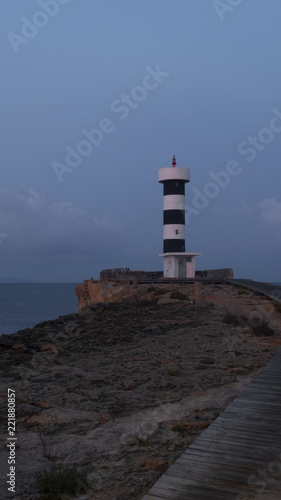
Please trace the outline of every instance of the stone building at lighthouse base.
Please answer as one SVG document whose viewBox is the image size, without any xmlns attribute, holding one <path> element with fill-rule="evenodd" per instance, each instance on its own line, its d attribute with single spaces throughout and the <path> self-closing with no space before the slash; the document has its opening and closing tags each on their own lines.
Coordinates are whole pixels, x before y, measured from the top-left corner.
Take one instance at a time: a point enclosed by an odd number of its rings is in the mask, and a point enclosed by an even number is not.
<svg viewBox="0 0 281 500">
<path fill-rule="evenodd" d="M 201 255 L 201 253 L 183 252 L 178 252 L 176 253 L 170 253 L 160 254 L 159 256 L 164 258 L 164 278 L 195 278 L 195 257 Z"/>
</svg>

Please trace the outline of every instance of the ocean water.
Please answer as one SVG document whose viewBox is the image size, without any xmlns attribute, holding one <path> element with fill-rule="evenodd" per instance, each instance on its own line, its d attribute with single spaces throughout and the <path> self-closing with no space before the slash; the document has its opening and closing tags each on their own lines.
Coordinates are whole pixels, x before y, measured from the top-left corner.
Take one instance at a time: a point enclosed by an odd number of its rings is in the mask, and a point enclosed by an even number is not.
<svg viewBox="0 0 281 500">
<path fill-rule="evenodd" d="M 48 320 L 57 318 L 59 316 L 77 312 L 78 304 L 78 300 L 75 291 L 75 283 L 42 283 L 12 284 L 8 283 L 6 284 L 0 283 L 0 335 L 13 333 L 26 328 L 32 328 L 36 324 Z"/>
</svg>

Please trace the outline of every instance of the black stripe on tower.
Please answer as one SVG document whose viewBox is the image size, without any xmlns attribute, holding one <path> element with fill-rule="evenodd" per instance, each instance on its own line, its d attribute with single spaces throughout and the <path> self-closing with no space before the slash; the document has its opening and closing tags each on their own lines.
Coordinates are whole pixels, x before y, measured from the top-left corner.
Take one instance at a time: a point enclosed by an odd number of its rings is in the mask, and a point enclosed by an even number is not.
<svg viewBox="0 0 281 500">
<path fill-rule="evenodd" d="M 164 210 L 163 213 L 163 223 L 164 225 L 171 224 L 178 224 L 185 225 L 185 211 L 183 210 L 176 209 L 172 209 L 170 210 Z"/>
<path fill-rule="evenodd" d="M 185 252 L 185 240 L 183 239 L 165 239 L 167 240 L 163 240 L 163 253 L 164 253 Z"/>
<path fill-rule="evenodd" d="M 164 196 L 167 195 L 171 195 L 176 194 L 185 195 L 185 182 L 182 180 L 165 180 L 163 184 Z"/>
</svg>

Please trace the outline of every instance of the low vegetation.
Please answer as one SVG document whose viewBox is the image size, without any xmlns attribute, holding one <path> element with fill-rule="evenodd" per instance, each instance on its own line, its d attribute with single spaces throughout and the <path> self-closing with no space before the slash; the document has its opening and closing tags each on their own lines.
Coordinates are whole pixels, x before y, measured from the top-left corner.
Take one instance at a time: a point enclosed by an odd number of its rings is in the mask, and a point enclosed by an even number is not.
<svg viewBox="0 0 281 500">
<path fill-rule="evenodd" d="M 221 322 L 234 326 L 247 326 L 252 334 L 256 336 L 273 336 L 275 332 L 270 326 L 268 322 L 265 318 L 261 318 L 260 316 L 254 317 L 256 316 L 248 317 L 243 314 L 241 316 L 240 314 L 227 311 Z M 281 306 L 280 311 L 281 313 Z"/>
<path fill-rule="evenodd" d="M 228 312 L 227 311 L 223 319 L 222 318 L 222 322 L 228 324 L 228 325 L 237 326 L 241 324 L 241 317 L 238 315 L 234 313 Z"/>
<path fill-rule="evenodd" d="M 174 432 L 178 432 L 179 434 L 183 434 L 185 430 L 186 427 L 186 423 L 184 422 L 179 422 L 175 424 L 174 424 L 172 428 L 172 429 Z"/>
<path fill-rule="evenodd" d="M 83 473 L 78 471 L 76 465 L 69 467 L 59 466 L 53 465 L 50 470 L 45 470 L 42 472 L 37 472 L 34 474 L 38 491 L 39 491 L 41 500 L 61 500 L 64 494 L 68 494 L 73 495 L 85 493 L 89 487 L 86 475 Z"/>
<path fill-rule="evenodd" d="M 281 304 L 279 303 L 275 303 L 274 305 L 276 312 L 281 313 Z"/>
<path fill-rule="evenodd" d="M 274 331 L 269 325 L 267 321 L 265 320 L 261 320 L 263 321 L 257 321 L 257 324 L 253 326 L 251 326 L 253 334 L 256 336 L 273 336 L 275 332 Z"/>
<path fill-rule="evenodd" d="M 175 290 L 176 291 L 171 292 L 170 297 L 171 299 L 184 300 L 188 300 L 188 299 L 187 295 L 179 291 Z"/>
<path fill-rule="evenodd" d="M 158 288 L 154 291 L 154 295 L 157 296 L 163 295 L 167 293 L 168 291 L 167 289 L 163 288 Z"/>
<path fill-rule="evenodd" d="M 181 371 L 177 368 L 171 368 L 167 370 L 168 375 L 171 376 L 179 376 L 181 375 Z"/>
</svg>

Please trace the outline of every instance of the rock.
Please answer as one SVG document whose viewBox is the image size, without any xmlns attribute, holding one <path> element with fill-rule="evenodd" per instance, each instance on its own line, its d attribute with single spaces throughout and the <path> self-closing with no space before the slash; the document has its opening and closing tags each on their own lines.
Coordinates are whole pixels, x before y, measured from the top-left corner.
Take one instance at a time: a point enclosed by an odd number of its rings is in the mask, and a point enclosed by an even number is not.
<svg viewBox="0 0 281 500">
<path fill-rule="evenodd" d="M 223 323 L 226 304 L 240 302 L 229 285 L 215 290 L 205 285 L 206 296 L 215 303 L 212 308 L 207 302 L 199 311 L 188 301 L 168 299 L 170 293 L 175 289 L 192 298 L 193 285 L 168 285 L 167 294 L 157 296 L 151 286 L 92 283 L 88 291 L 88 281 L 78 287 L 80 313 L 70 315 L 42 323 L 31 329 L 0 338 L 0 395 L 0 412 L 3 417 L 2 434 L 6 435 L 7 387 L 16 391 L 17 440 L 17 483 L 20 488 L 16 495 L 22 500 L 36 500 L 38 496 L 33 476 L 35 471 L 50 468 L 51 464 L 77 464 L 88 476 L 91 487 L 88 493 L 80 496 L 78 500 L 139 500 L 165 470 L 223 410 L 251 379 L 253 373 L 266 363 L 281 343 L 281 337 L 258 337 L 237 327 Z M 248 308 L 259 307 L 260 298 L 250 292 L 247 296 Z M 5 471 L 7 466 L 6 448 L 2 448 L 0 456 L 1 470 Z M 123 301 L 130 296 L 133 302 Z"/>
<path fill-rule="evenodd" d="M 58 348 L 50 344 L 42 344 L 40 347 L 40 351 L 47 351 L 53 354 L 58 354 Z"/>
</svg>

